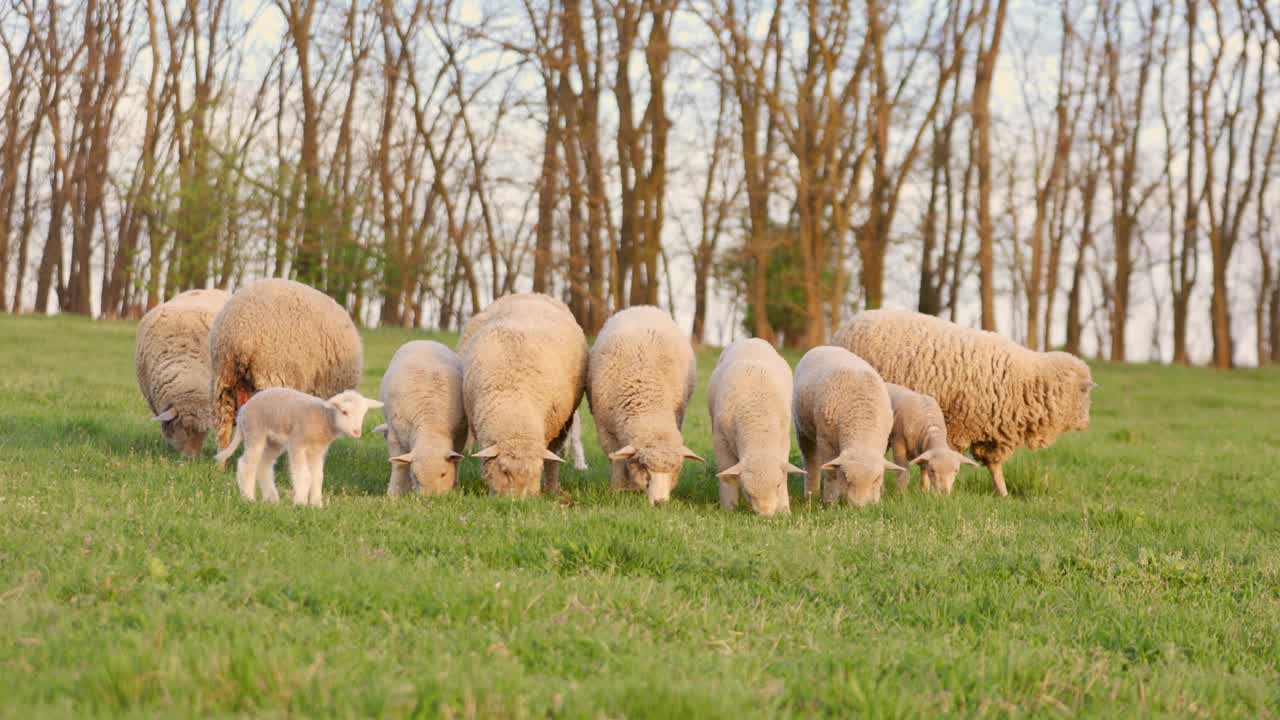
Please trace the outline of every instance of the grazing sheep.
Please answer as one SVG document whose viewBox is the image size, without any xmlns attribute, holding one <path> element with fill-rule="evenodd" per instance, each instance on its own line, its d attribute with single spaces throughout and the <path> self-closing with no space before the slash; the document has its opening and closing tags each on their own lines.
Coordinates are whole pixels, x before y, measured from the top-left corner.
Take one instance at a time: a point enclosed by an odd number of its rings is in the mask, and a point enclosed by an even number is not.
<svg viewBox="0 0 1280 720">
<path fill-rule="evenodd" d="M 950 495 L 961 464 L 977 466 L 976 462 L 964 455 L 951 449 L 947 439 L 947 430 L 941 409 L 933 398 L 912 391 L 900 385 L 886 383 L 893 410 L 893 429 L 891 435 L 891 444 L 894 462 L 899 465 L 920 465 L 922 486 L 925 490 Z M 900 490 L 905 490 L 910 480 L 910 469 L 898 473 L 897 479 Z"/>
<path fill-rule="evenodd" d="M 837 332 L 832 342 L 854 351 L 877 369 L 883 378 L 934 398 L 944 413 L 950 446 L 959 451 L 971 449 L 975 458 L 991 470 L 996 495 L 1008 495 L 1001 465 L 1020 447 L 1045 448 L 1064 432 L 1089 428 L 1090 393 L 1094 385 L 1088 365 L 1066 352 L 1034 352 L 994 333 L 963 327 L 935 317 L 902 310 L 874 310 L 861 313 Z"/>
<path fill-rule="evenodd" d="M 328 447 L 336 438 L 344 435 L 359 439 L 366 410 L 383 407 L 381 402 L 365 398 L 355 391 L 345 391 L 325 401 L 289 388 L 269 388 L 254 395 L 238 411 L 237 425 L 229 445 L 215 456 L 219 467 L 224 467 L 244 438 L 245 449 L 237 465 L 237 481 L 243 497 L 253 501 L 255 478 L 266 502 L 277 502 L 279 498 L 274 481 L 274 465 L 281 454 L 287 451 L 295 505 L 322 506 L 323 468 Z"/>
<path fill-rule="evenodd" d="M 686 459 L 703 460 L 684 445 L 681 435 L 682 422 L 696 381 L 696 362 L 690 342 L 667 313 L 653 306 L 635 306 L 614 314 L 603 326 L 590 352 L 588 367 L 588 398 L 601 446 L 611 461 L 611 488 L 615 490 L 644 490 L 653 505 L 668 502 Z"/>
<path fill-rule="evenodd" d="M 482 472 L 492 494 L 522 497 L 539 493 L 539 478 L 545 470 L 546 490 L 551 493 L 559 492 L 558 466 L 563 460 L 556 454 L 563 445 L 584 392 L 587 369 L 587 348 L 584 334 L 565 304 L 543 294 L 527 293 L 501 297 L 467 322 L 457 345 L 463 364 L 463 393 L 465 412 L 480 450 L 472 455 L 484 461 Z"/>
<path fill-rule="evenodd" d="M 328 397 L 356 387 L 362 370 L 362 342 L 348 312 L 326 295 L 301 283 L 277 278 L 255 282 L 235 293 L 214 320 L 209 338 L 213 375 L 211 393 L 219 448 L 225 448 L 230 440 L 237 410 L 257 390 L 269 387 L 288 387 L 319 397 Z"/>
<path fill-rule="evenodd" d="M 213 423 L 209 392 L 211 374 L 208 339 L 212 322 L 230 296 L 221 289 L 188 290 L 148 311 L 138 325 L 135 344 L 135 361 L 138 384 L 167 442 L 176 450 L 187 456 L 198 454 Z"/>
<path fill-rule="evenodd" d="M 380 395 L 387 423 L 377 429 L 385 430 L 392 468 L 387 493 L 396 497 L 414 489 L 425 496 L 445 494 L 456 485 L 457 469 L 468 433 L 462 398 L 462 362 L 453 351 L 438 342 L 419 340 L 404 344 L 395 353 L 381 382 Z"/>
<path fill-rule="evenodd" d="M 806 498 L 817 495 L 820 484 L 824 503 L 835 503 L 844 500 L 859 507 L 878 502 L 881 496 L 884 471 L 904 469 L 885 460 L 884 454 L 893 425 L 893 413 L 885 383 L 870 365 L 846 349 L 832 346 L 818 346 L 806 353 L 795 368 L 794 418 L 798 442 L 807 465 Z"/>
<path fill-rule="evenodd" d="M 721 506 L 727 509 L 737 508 L 740 488 L 745 493 L 752 509 L 763 516 L 790 512 L 786 474 L 805 472 L 789 463 L 792 378 L 790 367 L 768 342 L 758 339 L 743 339 L 735 342 L 723 350 L 709 381 L 707 402 L 712 424 L 712 440 L 717 463 Z"/>
</svg>

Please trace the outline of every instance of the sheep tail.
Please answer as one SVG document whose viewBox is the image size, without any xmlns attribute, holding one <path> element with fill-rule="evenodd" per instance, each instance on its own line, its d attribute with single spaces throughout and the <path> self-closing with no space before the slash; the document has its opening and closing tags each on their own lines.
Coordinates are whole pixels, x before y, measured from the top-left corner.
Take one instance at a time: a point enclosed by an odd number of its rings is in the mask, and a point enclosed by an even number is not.
<svg viewBox="0 0 1280 720">
<path fill-rule="evenodd" d="M 219 470 L 225 470 L 227 460 L 231 457 L 238 448 L 241 443 L 242 437 L 240 427 L 236 426 L 229 444 L 226 448 L 216 454 L 215 458 Z"/>
</svg>

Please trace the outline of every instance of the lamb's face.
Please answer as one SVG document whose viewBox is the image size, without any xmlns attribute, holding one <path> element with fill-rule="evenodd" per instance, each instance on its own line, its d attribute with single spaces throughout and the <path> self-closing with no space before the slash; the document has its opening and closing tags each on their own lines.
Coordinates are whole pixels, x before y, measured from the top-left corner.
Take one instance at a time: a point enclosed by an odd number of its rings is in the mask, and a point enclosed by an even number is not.
<svg viewBox="0 0 1280 720">
<path fill-rule="evenodd" d="M 744 468 L 739 477 L 740 486 L 752 510 L 761 516 L 771 516 L 779 513 L 786 514 L 790 512 L 786 470 L 782 466 L 776 469 L 766 468 Z"/>
<path fill-rule="evenodd" d="M 376 409 L 384 406 L 381 402 L 365 398 L 355 391 L 345 391 L 327 401 L 332 409 L 332 421 L 337 433 L 355 438 L 360 438 L 365 415 L 369 409 Z"/>
<path fill-rule="evenodd" d="M 923 488 L 929 491 L 937 492 L 943 495 L 950 495 L 959 471 L 962 465 L 978 465 L 966 456 L 948 448 L 944 450 L 940 449 L 929 450 L 912 460 L 911 464 L 921 466 Z"/>
</svg>

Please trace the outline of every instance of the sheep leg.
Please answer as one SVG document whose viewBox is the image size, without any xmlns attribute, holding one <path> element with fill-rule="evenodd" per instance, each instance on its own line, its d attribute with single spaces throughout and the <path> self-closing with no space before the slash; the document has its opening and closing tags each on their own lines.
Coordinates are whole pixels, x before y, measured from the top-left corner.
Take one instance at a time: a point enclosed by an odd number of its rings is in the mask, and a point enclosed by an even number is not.
<svg viewBox="0 0 1280 720">
<path fill-rule="evenodd" d="M 797 433 L 798 444 L 806 465 L 806 476 L 804 482 L 804 495 L 806 499 L 811 499 L 819 495 L 821 488 L 821 462 L 818 457 L 815 439 L 798 432 Z"/>
<path fill-rule="evenodd" d="M 283 448 L 279 446 L 268 446 L 262 460 L 258 465 L 257 482 L 264 501 L 276 504 L 279 500 L 278 491 L 274 481 L 274 467 Z"/>
<path fill-rule="evenodd" d="M 391 467 L 387 495 L 394 497 L 404 495 L 412 488 L 412 480 L 408 466 L 398 463 L 390 463 Z M 396 457 L 406 452 L 396 437 L 394 433 L 389 431 L 386 436 L 390 457 Z"/>
<path fill-rule="evenodd" d="M 719 480 L 719 493 L 720 503 L 723 508 L 727 510 L 734 510 L 738 507 L 739 499 L 739 485 L 736 478 L 723 478 Z"/>
<path fill-rule="evenodd" d="M 991 462 L 988 466 L 992 476 L 996 496 L 1004 497 L 1008 495 L 1007 489 L 1003 473 L 1002 462 Z"/>
<path fill-rule="evenodd" d="M 724 509 L 732 510 L 737 508 L 739 501 L 739 485 L 737 477 L 719 477 L 719 496 L 721 505 Z M 713 435 L 713 450 L 717 461 L 718 471 L 723 471 L 735 465 L 739 462 L 737 455 L 727 442 L 722 439 L 717 435 Z"/>
<path fill-rule="evenodd" d="M 313 507 L 323 507 L 323 476 L 325 457 L 325 450 L 313 450 L 308 454 L 309 458 L 310 489 L 309 494 L 309 505 Z"/>
<path fill-rule="evenodd" d="M 544 491 L 550 495 L 558 495 L 561 490 L 558 476 L 560 463 L 552 461 L 544 461 Z"/>
<path fill-rule="evenodd" d="M 896 473 L 896 479 L 899 491 L 902 493 L 906 491 L 911 479 L 911 472 L 905 440 L 901 436 L 895 435 L 893 439 L 893 450 L 892 454 L 894 463 L 906 469 Z M 925 474 L 922 472 L 922 484 L 928 481 Z M 926 486 L 925 490 L 931 490 L 932 488 Z"/>
<path fill-rule="evenodd" d="M 296 446 L 289 448 L 288 457 L 289 469 L 293 492 L 294 505 L 304 505 L 308 503 L 311 483 L 309 462 L 304 449 Z"/>
</svg>

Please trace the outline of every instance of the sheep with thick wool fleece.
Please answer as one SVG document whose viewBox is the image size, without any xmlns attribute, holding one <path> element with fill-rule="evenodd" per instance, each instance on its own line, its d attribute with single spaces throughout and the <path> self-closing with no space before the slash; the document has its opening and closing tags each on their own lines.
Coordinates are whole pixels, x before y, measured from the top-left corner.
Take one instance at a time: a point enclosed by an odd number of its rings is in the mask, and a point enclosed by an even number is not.
<svg viewBox="0 0 1280 720">
<path fill-rule="evenodd" d="M 1090 393 L 1094 385 L 1088 365 L 1066 352 L 1035 352 L 995 333 L 965 327 L 928 315 L 908 311 L 883 309 L 863 312 L 837 331 L 832 341 L 865 358 L 885 380 L 935 398 L 943 413 L 951 447 L 958 451 L 971 450 L 975 458 L 991 470 L 996 495 L 1008 495 L 1001 465 L 1020 447 L 1038 449 L 1050 445 L 1061 433 L 1089 428 Z"/>
<path fill-rule="evenodd" d="M 768 342 L 760 339 L 741 339 L 724 348 L 708 383 L 707 403 L 712 425 L 712 442 L 718 466 L 720 502 L 725 509 L 737 508 L 740 491 L 745 493 L 753 512 L 767 516 L 790 511 L 787 474 L 805 472 L 789 463 L 792 392 L 792 372 L 787 363 Z"/>
<path fill-rule="evenodd" d="M 417 340 L 403 344 L 393 356 L 381 381 L 380 394 L 386 424 L 377 428 L 384 431 L 390 456 L 391 472 L 387 493 L 394 497 L 413 490 L 423 495 L 441 495 L 456 487 L 458 465 L 468 436 L 468 427 L 463 405 L 461 358 L 449 348 L 435 341 Z"/>
<path fill-rule="evenodd" d="M 138 325 L 135 342 L 135 366 L 138 384 L 166 440 L 174 449 L 187 456 L 198 454 L 214 421 L 209 392 L 211 373 L 209 350 L 210 326 L 231 295 L 219 289 L 198 289 L 184 292 L 146 312 Z"/>
<path fill-rule="evenodd" d="M 539 478 L 545 473 L 545 490 L 558 493 L 559 452 L 571 427 L 573 416 L 584 394 L 587 372 L 587 345 L 583 331 L 563 302 L 539 293 L 523 293 L 500 297 L 466 323 L 456 349 L 463 362 L 463 403 L 476 444 L 482 448 L 472 455 L 483 460 L 482 473 L 492 494 L 525 497 L 540 493 Z"/>
<path fill-rule="evenodd" d="M 894 462 L 899 466 L 919 465 L 921 469 L 921 484 L 925 490 L 946 495 L 950 494 L 961 465 L 978 465 L 975 461 L 952 449 L 948 441 L 945 421 L 941 409 L 933 398 L 913 391 L 901 385 L 887 383 L 894 419 L 890 442 Z M 898 473 L 899 490 L 905 490 L 910 480 L 910 468 Z"/>
<path fill-rule="evenodd" d="M 258 390 L 270 387 L 287 387 L 325 399 L 357 386 L 362 372 L 363 352 L 361 337 L 346 310 L 322 292 L 292 280 L 264 279 L 236 291 L 214 320 L 209 338 L 213 376 L 211 390 L 219 448 L 225 448 L 230 440 L 238 409 Z"/>
<path fill-rule="evenodd" d="M 885 460 L 885 451 L 893 425 L 893 413 L 885 383 L 868 363 L 842 347 L 820 346 L 809 350 L 797 365 L 795 372 L 794 418 L 798 442 L 807 466 L 806 497 L 816 496 L 820 488 L 825 503 L 836 503 L 842 500 L 859 507 L 878 502 L 882 493 L 884 471 L 904 469 Z"/>
<path fill-rule="evenodd" d="M 636 489 L 646 492 L 651 504 L 667 503 L 678 480 L 684 460 L 703 460 L 684 445 L 681 433 L 684 416 L 696 382 L 696 360 L 690 341 L 667 313 L 653 306 L 634 306 L 615 313 L 602 328 L 589 353 L 587 395 L 601 446 L 611 462 L 611 489 L 618 490 Z"/>
</svg>

